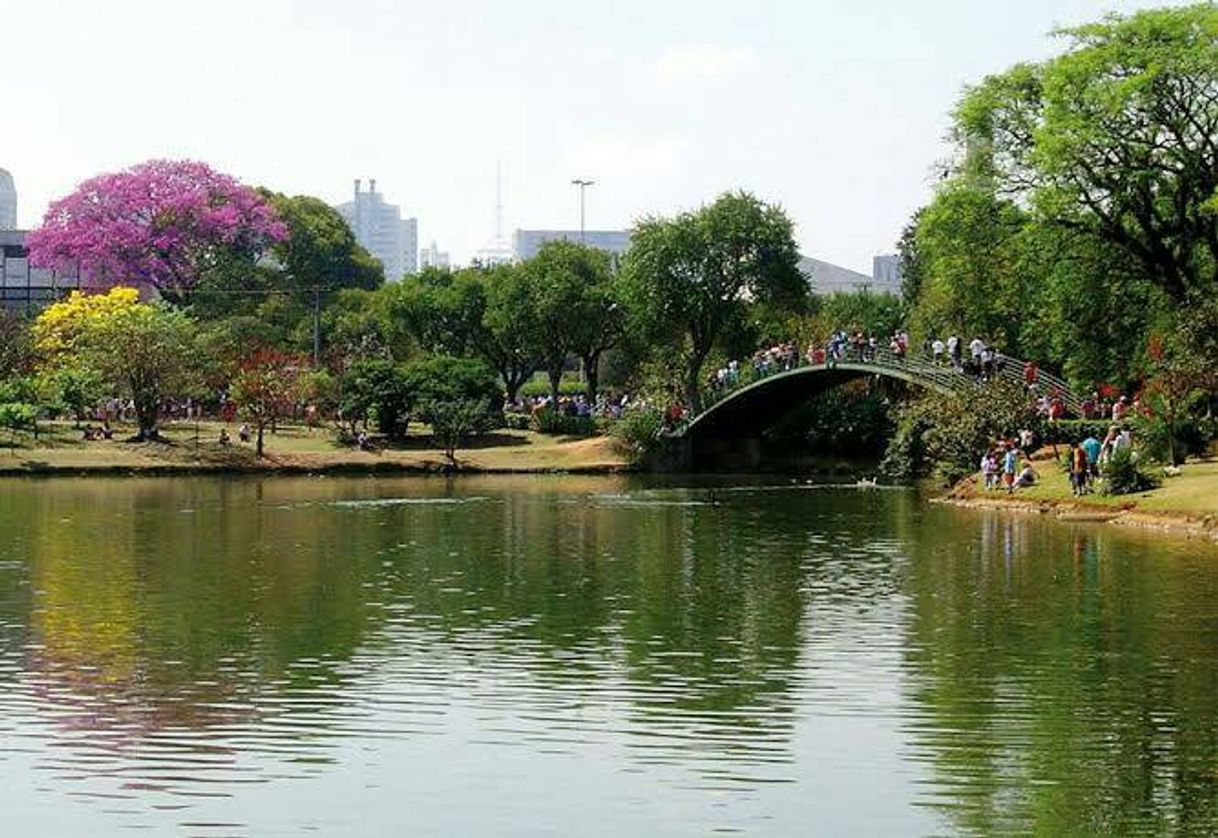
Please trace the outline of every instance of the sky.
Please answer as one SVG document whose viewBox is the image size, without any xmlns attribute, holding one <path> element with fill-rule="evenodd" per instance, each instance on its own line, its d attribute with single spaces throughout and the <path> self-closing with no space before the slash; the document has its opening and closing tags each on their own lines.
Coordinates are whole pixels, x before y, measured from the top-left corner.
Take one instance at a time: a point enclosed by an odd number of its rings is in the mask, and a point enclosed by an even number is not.
<svg viewBox="0 0 1218 838">
<path fill-rule="evenodd" d="M 505 228 L 578 228 L 579 200 L 572 178 L 593 179 L 586 196 L 588 229 L 625 228 L 638 218 L 695 208 L 727 190 L 745 189 L 787 210 L 803 253 L 869 273 L 873 254 L 891 251 L 908 217 L 931 196 L 953 105 L 965 86 L 1019 61 L 1044 59 L 1062 47 L 1052 29 L 1159 3 L 1080 0 L 613 0 L 428 0 L 0 0 L 0 166 L 12 172 L 19 192 L 19 226 L 36 226 L 49 203 L 91 176 L 153 158 L 198 158 L 253 185 L 340 202 L 350 199 L 353 179 L 375 177 L 385 198 L 419 219 L 420 246 L 434 241 L 461 263 L 495 237 L 496 166 L 502 171 Z"/>
</svg>

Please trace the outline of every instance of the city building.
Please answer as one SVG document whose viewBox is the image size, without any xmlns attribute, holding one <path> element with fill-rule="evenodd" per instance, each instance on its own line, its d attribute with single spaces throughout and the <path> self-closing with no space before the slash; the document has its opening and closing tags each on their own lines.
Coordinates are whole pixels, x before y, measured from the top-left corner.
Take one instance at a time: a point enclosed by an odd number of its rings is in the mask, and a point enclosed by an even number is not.
<svg viewBox="0 0 1218 838">
<path fill-rule="evenodd" d="M 449 268 L 451 264 L 450 256 L 448 252 L 439 250 L 434 239 L 430 246 L 424 248 L 420 251 L 419 262 L 420 268 L 426 268 L 430 267 L 441 268 Z"/>
<path fill-rule="evenodd" d="M 417 218 L 402 219 L 400 206 L 388 203 L 376 189 L 376 179 L 370 179 L 368 191 L 362 191 L 362 180 L 355 179 L 353 200 L 339 205 L 336 210 L 344 217 L 354 233 L 358 242 L 382 263 L 386 280 L 397 281 L 407 274 L 417 273 L 418 267 Z"/>
<path fill-rule="evenodd" d="M 79 288 L 80 284 L 76 270 L 55 271 L 30 267 L 26 245 L 26 231 L 11 229 L 0 229 L 0 307 L 30 313 L 37 312 L 50 303 L 59 299 L 69 291 Z"/>
<path fill-rule="evenodd" d="M 813 293 L 822 295 L 836 293 L 853 293 L 866 290 L 875 293 L 895 293 L 887 287 L 878 286 L 873 277 L 862 273 L 811 257 L 802 257 L 799 262 L 799 269 L 807 278 Z"/>
<path fill-rule="evenodd" d="M 895 254 L 881 254 L 873 257 L 873 265 L 872 274 L 875 290 L 899 295 L 903 278 L 900 263 L 900 257 Z"/>
<path fill-rule="evenodd" d="M 6 169 L 0 168 L 0 230 L 15 230 L 17 226 L 17 193 L 12 175 Z"/>
<path fill-rule="evenodd" d="M 520 261 L 529 259 L 536 255 L 545 242 L 563 240 L 577 242 L 583 241 L 588 246 L 608 251 L 619 256 L 629 249 L 631 236 L 628 230 L 587 230 L 582 233 L 578 230 L 518 230 L 514 233 L 513 250 L 515 258 Z"/>
</svg>

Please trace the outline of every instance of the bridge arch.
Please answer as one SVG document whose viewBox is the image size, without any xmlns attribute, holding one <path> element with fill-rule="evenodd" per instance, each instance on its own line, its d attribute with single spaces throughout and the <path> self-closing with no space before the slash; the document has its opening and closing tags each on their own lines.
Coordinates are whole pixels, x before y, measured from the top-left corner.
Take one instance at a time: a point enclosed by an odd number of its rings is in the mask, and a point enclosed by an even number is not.
<svg viewBox="0 0 1218 838">
<path fill-rule="evenodd" d="M 682 465 L 694 469 L 709 460 L 750 467 L 760 459 L 761 435 L 779 418 L 794 410 L 816 395 L 853 380 L 876 377 L 899 381 L 911 386 L 946 394 L 977 386 L 977 378 L 949 366 L 937 365 L 921 358 L 898 356 L 880 349 L 865 360 L 855 357 L 839 361 L 806 365 L 766 376 L 730 392 L 706 408 L 673 435 Z M 1045 390 L 1060 393 L 1068 411 L 1078 415 L 1081 401 L 1060 379 L 1041 373 L 1040 383 Z M 1005 379 L 1023 382 L 1024 361 L 1000 355 L 996 373 Z"/>
</svg>

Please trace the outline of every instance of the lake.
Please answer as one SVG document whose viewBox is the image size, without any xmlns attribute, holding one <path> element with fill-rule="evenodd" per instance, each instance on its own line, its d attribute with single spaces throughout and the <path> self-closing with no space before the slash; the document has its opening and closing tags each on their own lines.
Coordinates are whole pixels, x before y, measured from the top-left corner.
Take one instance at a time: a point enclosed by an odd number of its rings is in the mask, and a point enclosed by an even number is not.
<svg viewBox="0 0 1218 838">
<path fill-rule="evenodd" d="M 1218 828 L 1218 551 L 1211 545 L 1012 513 L 966 511 L 929 504 L 911 490 L 827 486 L 783 480 L 682 484 L 640 478 L 525 477 L 477 478 L 206 478 L 9 480 L 0 484 L 0 805 L 5 835 L 522 835 L 810 835 L 1214 833 Z"/>
</svg>

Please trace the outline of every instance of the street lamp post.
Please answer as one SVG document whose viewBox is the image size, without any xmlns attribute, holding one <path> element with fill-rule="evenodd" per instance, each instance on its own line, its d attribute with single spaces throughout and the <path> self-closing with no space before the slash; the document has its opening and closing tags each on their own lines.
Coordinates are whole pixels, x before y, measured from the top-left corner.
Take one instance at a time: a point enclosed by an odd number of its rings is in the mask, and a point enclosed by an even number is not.
<svg viewBox="0 0 1218 838">
<path fill-rule="evenodd" d="M 580 238 L 581 244 L 585 244 L 585 193 L 587 187 L 593 185 L 596 181 L 576 178 L 570 182 L 579 187 L 580 197 Z"/>
</svg>

